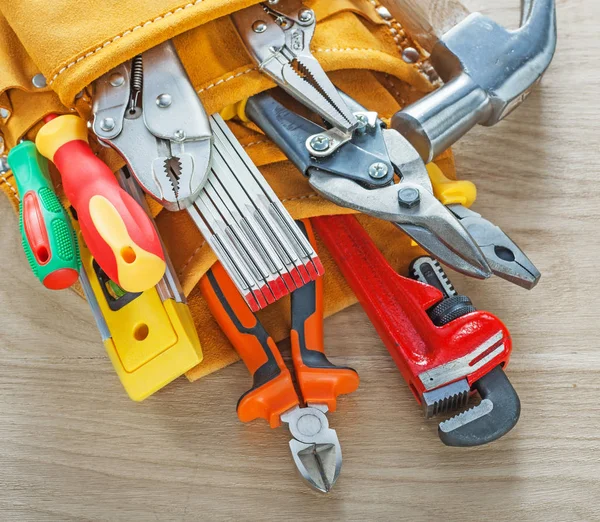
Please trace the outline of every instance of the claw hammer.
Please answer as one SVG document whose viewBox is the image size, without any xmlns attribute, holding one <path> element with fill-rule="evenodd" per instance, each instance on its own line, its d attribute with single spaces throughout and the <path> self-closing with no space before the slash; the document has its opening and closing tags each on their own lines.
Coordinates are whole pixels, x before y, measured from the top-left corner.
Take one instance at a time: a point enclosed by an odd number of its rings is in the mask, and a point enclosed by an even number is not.
<svg viewBox="0 0 600 522">
<path fill-rule="evenodd" d="M 490 18 L 478 13 L 469 14 L 458 0 L 445 1 L 381 0 L 382 4 L 399 20 L 407 20 L 414 37 L 427 49 L 431 51 L 431 63 L 445 84 L 437 90 L 398 112 L 392 118 L 391 126 L 406 137 L 427 164 L 452 145 L 477 124 L 492 126 L 499 122 L 520 105 L 539 81 L 551 62 L 556 48 L 556 23 L 555 0 L 521 0 L 521 27 L 516 30 L 508 30 Z M 448 29 L 448 21 L 455 22 L 460 20 Z"/>
</svg>

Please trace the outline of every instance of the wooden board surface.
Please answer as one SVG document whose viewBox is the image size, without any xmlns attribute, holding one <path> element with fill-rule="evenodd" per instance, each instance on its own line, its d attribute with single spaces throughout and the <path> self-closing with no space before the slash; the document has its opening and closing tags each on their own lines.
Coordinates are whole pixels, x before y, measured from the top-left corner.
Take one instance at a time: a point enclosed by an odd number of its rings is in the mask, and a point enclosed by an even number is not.
<svg viewBox="0 0 600 522">
<path fill-rule="evenodd" d="M 544 274 L 539 286 L 531 293 L 496 279 L 482 283 L 455 276 L 453 282 L 481 308 L 496 312 L 508 325 L 514 340 L 513 360 L 508 373 L 522 400 L 522 418 L 511 435 L 485 448 L 447 449 L 437 439 L 435 422 L 426 422 L 387 353 L 358 305 L 326 321 L 326 345 L 334 363 L 350 363 L 362 376 L 360 391 L 340 401 L 338 412 L 329 415 L 343 445 L 344 465 L 340 480 L 329 497 L 312 493 L 296 476 L 287 446 L 289 435 L 283 430 L 270 430 L 262 421 L 242 426 L 235 414 L 236 399 L 250 386 L 245 368 L 239 363 L 192 385 L 182 378 L 142 404 L 131 403 L 122 390 L 101 345 L 90 313 L 76 295 L 43 291 L 28 270 L 17 233 L 17 222 L 6 200 L 0 198 L 0 262 L 3 268 L 0 277 L 0 520 L 80 520 L 141 521 L 160 520 L 303 520 L 323 518 L 334 520 L 497 520 L 599 520 L 600 470 L 600 348 L 598 338 L 598 257 L 600 253 L 600 196 L 597 154 L 600 148 L 597 60 L 600 54 L 597 27 L 600 4 L 589 0 L 559 0 L 559 49 L 553 65 L 540 88 L 519 111 L 495 129 L 476 129 L 455 148 L 460 174 L 478 183 L 479 197 L 476 209 L 504 228 L 525 249 Z M 517 23 L 519 10 L 514 2 L 465 2 L 471 9 L 483 6 L 500 21 Z"/>
</svg>

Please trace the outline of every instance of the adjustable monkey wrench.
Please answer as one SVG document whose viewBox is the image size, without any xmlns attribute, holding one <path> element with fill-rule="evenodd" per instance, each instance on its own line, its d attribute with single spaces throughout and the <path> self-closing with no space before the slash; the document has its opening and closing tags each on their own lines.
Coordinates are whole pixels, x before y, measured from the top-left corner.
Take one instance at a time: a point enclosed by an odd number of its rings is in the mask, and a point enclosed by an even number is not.
<svg viewBox="0 0 600 522">
<path fill-rule="evenodd" d="M 539 81 L 551 62 L 556 48 L 556 23 L 555 0 L 521 0 L 522 14 L 521 27 L 513 31 L 507 30 L 493 20 L 479 13 L 470 14 L 440 37 L 431 36 L 431 27 L 421 28 L 430 33 L 431 63 L 445 83 L 443 87 L 396 113 L 392 119 L 392 127 L 403 135 L 417 150 L 426 163 L 448 148 L 476 125 L 492 126 L 499 122 L 520 105 Z M 405 4 L 411 0 L 382 0 L 392 13 L 410 13 Z M 424 31 L 416 28 L 417 36 Z"/>
<path fill-rule="evenodd" d="M 490 313 L 476 310 L 467 297 L 457 295 L 437 261 L 427 257 L 419 258 L 412 266 L 417 281 L 398 275 L 392 268 L 353 215 L 313 217 L 310 222 L 327 247 L 372 322 L 418 402 L 423 406 L 426 418 L 465 407 L 472 392 L 478 391 L 481 403 L 439 424 L 439 437 L 448 446 L 476 446 L 494 441 L 511 430 L 519 419 L 520 402 L 503 369 L 509 359 L 512 346 L 509 332 L 500 320 Z"/>
</svg>

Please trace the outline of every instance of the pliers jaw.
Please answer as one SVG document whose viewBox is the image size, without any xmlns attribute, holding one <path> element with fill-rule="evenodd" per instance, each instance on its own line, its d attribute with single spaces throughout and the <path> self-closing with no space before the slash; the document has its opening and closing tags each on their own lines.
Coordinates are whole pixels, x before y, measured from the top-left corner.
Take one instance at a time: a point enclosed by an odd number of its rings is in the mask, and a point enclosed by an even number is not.
<svg viewBox="0 0 600 522">
<path fill-rule="evenodd" d="M 102 142 L 114 148 L 123 156 L 142 189 L 169 210 L 174 211 L 189 207 L 198 197 L 208 177 L 212 146 L 212 135 L 208 117 L 183 67 L 171 42 L 167 41 L 137 56 L 131 61 L 118 66 L 98 79 L 95 84 L 93 131 Z"/>
<path fill-rule="evenodd" d="M 335 430 L 329 428 L 327 416 L 325 415 L 328 410 L 327 405 L 311 404 L 306 407 L 296 407 L 281 415 L 281 420 L 287 424 L 293 437 L 289 443 L 290 448 L 294 462 L 300 474 L 309 486 L 321 492 L 326 493 L 332 489 L 336 482 L 341 470 L 342 462 L 341 446 Z"/>
<path fill-rule="evenodd" d="M 357 119 L 344 102 L 317 60 L 311 55 L 310 44 L 316 27 L 316 18 L 313 11 L 303 6 L 300 0 L 281 0 L 276 3 L 264 3 L 249 7 L 230 15 L 248 51 L 258 65 L 260 70 L 268 75 L 277 84 L 343 133 L 350 134 L 359 126 Z"/>
<path fill-rule="evenodd" d="M 452 204 L 447 206 L 477 243 L 484 254 L 493 273 L 500 277 L 529 290 L 536 286 L 541 276 L 540 272 L 518 246 L 500 228 L 484 218 L 479 214 L 461 205 Z"/>
</svg>

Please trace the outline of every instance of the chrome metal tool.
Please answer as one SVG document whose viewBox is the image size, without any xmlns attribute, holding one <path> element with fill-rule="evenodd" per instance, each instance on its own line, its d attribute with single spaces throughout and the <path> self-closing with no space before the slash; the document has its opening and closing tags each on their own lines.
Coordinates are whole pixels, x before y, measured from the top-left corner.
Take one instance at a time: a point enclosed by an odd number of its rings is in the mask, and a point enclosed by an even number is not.
<svg viewBox="0 0 600 522">
<path fill-rule="evenodd" d="M 521 0 L 522 10 L 521 28 L 513 31 L 507 30 L 493 20 L 479 13 L 470 14 L 440 38 L 431 51 L 431 62 L 444 82 L 444 86 L 396 113 L 392 119 L 392 127 L 404 135 L 417 150 L 426 163 L 448 148 L 476 125 L 492 126 L 503 119 L 522 103 L 542 77 L 552 60 L 557 42 L 555 0 Z M 385 4 L 392 6 L 396 0 L 386 0 Z"/>
<path fill-rule="evenodd" d="M 340 142 L 329 131 L 289 110 L 267 93 L 262 93 L 249 98 L 246 107 L 246 115 L 266 133 L 282 150 L 301 172 L 308 176 L 310 185 L 320 194 L 335 203 L 394 223 L 431 254 L 456 270 L 478 278 L 487 278 L 492 274 L 483 254 L 472 238 L 451 212 L 435 198 L 429 176 L 422 160 L 412 146 L 397 131 L 386 129 L 375 113 L 366 111 L 350 98 L 344 95 L 345 102 L 354 110 L 360 125 L 353 135 Z M 394 175 L 399 175 L 399 183 L 394 182 Z"/>
<path fill-rule="evenodd" d="M 435 195 L 460 222 L 480 248 L 495 275 L 527 289 L 532 289 L 539 281 L 541 274 L 517 244 L 499 227 L 468 207 L 476 201 L 476 189 L 473 183 L 465 181 L 452 180 L 446 177 L 436 164 L 431 163 L 427 168 Z"/>
<path fill-rule="evenodd" d="M 205 187 L 187 211 L 225 268 L 238 289 L 252 310 L 256 311 L 323 274 L 324 269 L 313 247 L 300 230 L 269 185 L 219 115 L 214 115 L 210 118 L 214 139 L 213 160 Z"/>
<path fill-rule="evenodd" d="M 452 212 L 475 241 L 483 253 L 494 275 L 504 279 L 529 290 L 535 287 L 541 277 L 541 273 L 513 240 L 499 227 L 483 217 L 476 212 L 459 204 L 451 204 L 446 207 Z"/>
<path fill-rule="evenodd" d="M 354 114 L 347 106 L 310 50 L 310 44 L 315 30 L 316 22 L 314 11 L 303 6 L 300 0 L 279 0 L 260 3 L 234 13 L 231 17 L 248 51 L 259 66 L 260 70 L 265 73 L 281 87 L 332 125 L 343 134 L 351 134 L 359 125 Z"/>
<path fill-rule="evenodd" d="M 95 89 L 93 109 L 93 130 L 100 140 L 117 150 L 127 162 L 133 174 L 142 188 L 168 210 L 175 211 L 189 207 L 197 197 L 206 182 L 211 155 L 211 131 L 207 115 L 182 65 L 171 41 L 167 41 L 116 67 L 98 79 L 94 85 Z"/>
</svg>

